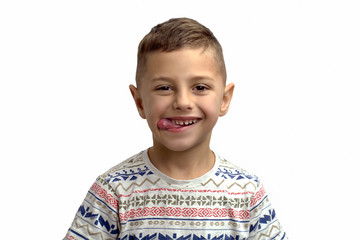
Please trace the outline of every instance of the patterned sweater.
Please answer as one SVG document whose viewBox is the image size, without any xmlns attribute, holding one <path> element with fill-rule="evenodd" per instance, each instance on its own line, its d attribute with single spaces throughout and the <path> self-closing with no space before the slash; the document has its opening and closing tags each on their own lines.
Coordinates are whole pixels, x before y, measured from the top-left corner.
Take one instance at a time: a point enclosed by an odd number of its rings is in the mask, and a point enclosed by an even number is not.
<svg viewBox="0 0 360 240">
<path fill-rule="evenodd" d="M 74 220 L 64 239 L 72 240 L 95 239 L 108 240 L 112 239 L 125 240 L 153 240 L 157 239 L 166 240 L 244 240 L 287 239 L 263 186 L 257 177 L 232 164 L 217 155 L 213 169 L 204 175 L 194 180 L 176 180 L 167 176 L 155 168 L 149 160 L 147 151 L 142 151 L 112 168 L 97 179 L 88 192 L 76 215 Z"/>
</svg>

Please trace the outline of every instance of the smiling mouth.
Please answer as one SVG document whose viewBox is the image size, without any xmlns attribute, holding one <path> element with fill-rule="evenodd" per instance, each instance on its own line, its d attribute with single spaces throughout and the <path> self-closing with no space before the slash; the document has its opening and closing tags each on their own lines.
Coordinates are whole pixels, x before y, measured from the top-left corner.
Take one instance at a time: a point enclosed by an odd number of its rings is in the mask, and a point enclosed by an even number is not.
<svg viewBox="0 0 360 240">
<path fill-rule="evenodd" d="M 198 121 L 197 119 L 191 120 L 184 120 L 186 121 L 180 120 L 172 120 L 170 119 L 172 123 L 176 124 L 177 125 L 184 126 L 184 125 L 186 126 L 191 125 L 197 122 Z"/>
<path fill-rule="evenodd" d="M 184 127 L 192 125 L 199 121 L 199 119 L 189 119 L 185 120 L 175 119 L 166 118 L 159 120 L 158 124 L 157 124 L 160 129 L 164 130 L 175 129 Z"/>
</svg>

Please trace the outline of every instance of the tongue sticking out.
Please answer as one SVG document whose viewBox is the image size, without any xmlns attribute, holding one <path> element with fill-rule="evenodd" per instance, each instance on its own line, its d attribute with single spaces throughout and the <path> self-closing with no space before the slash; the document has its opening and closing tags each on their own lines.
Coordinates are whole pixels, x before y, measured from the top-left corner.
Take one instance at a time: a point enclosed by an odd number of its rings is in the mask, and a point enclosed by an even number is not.
<svg viewBox="0 0 360 240">
<path fill-rule="evenodd" d="M 174 123 L 170 120 L 165 118 L 166 119 L 161 119 L 157 124 L 159 128 L 165 130 L 175 128 L 180 128 L 181 126 L 182 125 L 178 125 Z"/>
</svg>

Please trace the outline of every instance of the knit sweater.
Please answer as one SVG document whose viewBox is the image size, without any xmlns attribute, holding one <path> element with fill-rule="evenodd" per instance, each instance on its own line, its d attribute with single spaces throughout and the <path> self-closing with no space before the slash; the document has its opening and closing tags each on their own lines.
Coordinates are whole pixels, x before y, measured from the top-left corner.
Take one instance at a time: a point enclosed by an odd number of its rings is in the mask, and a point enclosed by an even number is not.
<svg viewBox="0 0 360 240">
<path fill-rule="evenodd" d="M 283 230 L 262 184 L 257 177 L 238 167 L 217 155 L 214 166 L 207 174 L 192 180 L 178 180 L 168 177 L 153 166 L 148 157 L 147 151 L 142 151 L 117 165 L 105 173 L 99 176 L 88 192 L 76 215 L 74 220 L 64 239 L 72 240 L 93 239 L 107 240 L 112 239 L 127 240 L 134 239 L 149 240 L 153 239 L 172 240 L 198 239 L 205 240 L 224 240 L 231 239 L 244 240 L 287 239 L 286 234 Z"/>
</svg>

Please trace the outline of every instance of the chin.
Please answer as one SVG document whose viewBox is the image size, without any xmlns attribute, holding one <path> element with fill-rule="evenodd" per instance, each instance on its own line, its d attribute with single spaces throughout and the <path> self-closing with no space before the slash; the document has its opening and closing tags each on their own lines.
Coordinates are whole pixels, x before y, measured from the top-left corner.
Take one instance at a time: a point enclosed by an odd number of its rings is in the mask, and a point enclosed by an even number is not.
<svg viewBox="0 0 360 240">
<path fill-rule="evenodd" d="M 154 144 L 160 147 L 160 148 L 164 148 L 168 150 L 168 151 L 177 152 L 183 152 L 191 150 L 198 148 L 202 148 L 205 146 L 209 147 L 210 138 L 211 134 L 207 134 L 209 135 L 201 136 L 202 137 L 197 136 L 196 138 L 187 136 L 177 138 L 171 137 L 170 138 L 164 137 L 158 138 L 154 138 Z"/>
<path fill-rule="evenodd" d="M 198 147 L 202 148 L 201 147 L 208 141 L 194 142 L 192 142 L 188 140 L 185 140 L 181 141 L 172 141 L 170 144 L 169 142 L 161 144 L 170 151 L 177 152 L 183 152 L 195 149 Z"/>
<path fill-rule="evenodd" d="M 194 147 L 187 145 L 189 144 L 167 144 L 163 146 L 170 151 L 175 152 L 184 152 Z"/>
</svg>

